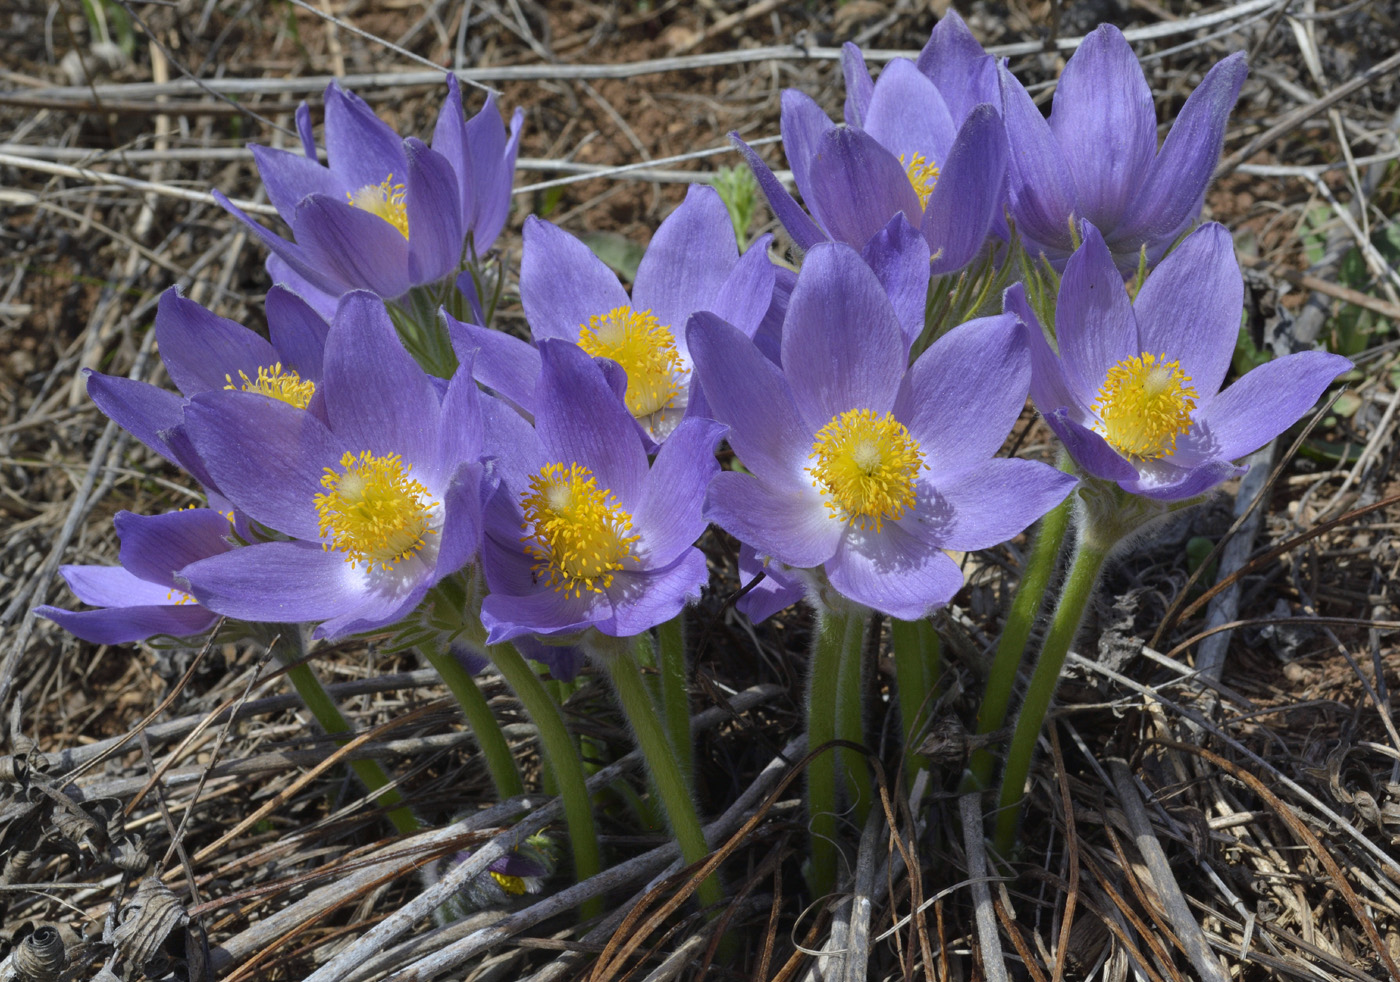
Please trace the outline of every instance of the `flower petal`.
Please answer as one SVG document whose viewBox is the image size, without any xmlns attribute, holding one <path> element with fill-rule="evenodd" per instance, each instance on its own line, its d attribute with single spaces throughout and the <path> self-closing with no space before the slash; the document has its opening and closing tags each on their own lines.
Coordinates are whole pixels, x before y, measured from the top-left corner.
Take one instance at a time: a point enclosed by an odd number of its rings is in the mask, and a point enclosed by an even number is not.
<svg viewBox="0 0 1400 982">
<path fill-rule="evenodd" d="M 883 229 L 869 240 L 862 251 L 862 257 L 875 273 L 890 300 L 900 324 L 907 352 L 923 331 L 930 270 L 930 252 L 928 244 L 921 233 L 911 225 L 901 212 Z"/>
<path fill-rule="evenodd" d="M 612 601 L 613 613 L 611 618 L 596 623 L 598 630 L 615 637 L 632 637 L 676 617 L 690 600 L 698 600 L 709 575 L 704 553 L 695 548 L 688 548 L 668 567 L 645 573 L 620 573 L 604 591 Z"/>
<path fill-rule="evenodd" d="M 481 486 L 483 467 L 478 461 L 462 464 L 453 476 L 444 496 L 444 519 L 439 533 L 441 538 L 431 579 L 434 582 L 457 571 L 475 559 L 480 549 L 483 535 L 482 500 Z"/>
<path fill-rule="evenodd" d="M 321 195 L 310 195 L 300 203 L 293 225 L 298 243 L 305 248 L 308 262 L 326 270 L 352 288 L 368 289 L 387 299 L 398 297 L 414 285 L 408 276 L 408 242 L 396 227 L 381 217 L 344 202 Z"/>
<path fill-rule="evenodd" d="M 1079 216 L 1101 229 L 1113 230 L 1133 205 L 1157 150 L 1156 123 L 1152 94 L 1136 55 L 1118 28 L 1105 23 L 1087 36 L 1067 63 L 1057 85 L 1049 125 L 1062 150 L 1075 186 Z"/>
<path fill-rule="evenodd" d="M 276 287 L 285 288 L 306 302 L 324 322 L 328 323 L 335 313 L 339 297 L 345 288 L 338 285 L 334 293 L 328 293 L 324 287 L 318 285 L 297 271 L 276 252 L 271 252 L 264 263 L 271 280 Z"/>
<path fill-rule="evenodd" d="M 777 275 L 777 268 L 768 257 L 768 249 L 773 236 L 765 234 L 754 241 L 733 267 L 711 304 L 706 308 L 750 337 L 754 336 L 771 306 Z M 684 323 L 673 326 L 678 344 L 684 344 Z"/>
<path fill-rule="evenodd" d="M 183 605 L 140 605 L 74 612 L 47 605 L 36 606 L 33 613 L 52 621 L 76 637 L 95 644 L 115 645 L 142 641 L 156 635 L 169 635 L 175 637 L 188 637 L 205 633 L 220 617 L 195 603 Z"/>
<path fill-rule="evenodd" d="M 1002 196 L 1007 164 L 1008 150 L 1003 126 L 992 105 L 983 105 L 972 110 L 959 130 L 923 215 L 921 229 L 935 255 L 929 269 L 934 276 L 962 269 L 981 251 L 994 222 L 1002 210 Z"/>
<path fill-rule="evenodd" d="M 931 489 L 931 495 L 899 523 L 908 532 L 923 540 L 947 549 L 966 551 L 989 548 L 1014 537 L 1065 499 L 1078 483 L 1078 478 L 1036 461 L 1008 458 L 993 458 L 978 463 L 950 478 L 937 480 Z"/>
<path fill-rule="evenodd" d="M 325 90 L 325 121 L 324 134 L 331 171 L 343 180 L 350 191 L 377 185 L 392 177 L 405 178 L 407 167 L 401 140 L 391 127 L 377 116 L 364 100 L 340 87 L 334 80 Z"/>
<path fill-rule="evenodd" d="M 803 599 L 806 593 L 804 582 L 781 564 L 760 558 L 750 546 L 741 543 L 738 560 L 739 578 L 741 585 L 747 587 L 760 573 L 764 576 L 735 602 L 736 609 L 755 624 Z"/>
<path fill-rule="evenodd" d="M 408 276 L 414 284 L 437 282 L 456 270 L 460 263 L 465 235 L 462 223 L 456 176 L 448 160 L 415 138 L 403 141 L 408 163 L 405 204 L 407 221 L 410 232 L 408 243 Z"/>
<path fill-rule="evenodd" d="M 948 332 L 925 351 L 908 373 L 895 408 L 895 416 L 903 422 L 922 449 L 927 466 L 933 474 L 954 473 L 992 456 L 1001 446 L 1023 408 L 1030 383 L 1030 359 L 1018 321 L 1011 313 L 968 321 Z"/>
<path fill-rule="evenodd" d="M 1100 233 L 1089 223 L 1082 224 L 1082 244 L 1065 265 L 1056 310 L 1056 338 L 1066 381 L 1082 405 L 1092 406 L 1110 368 L 1125 359 L 1138 356 L 1145 350 L 1140 341 L 1140 318 L 1134 314 L 1147 308 L 1134 306 L 1129 299 L 1122 278 Z"/>
<path fill-rule="evenodd" d="M 106 607 L 175 604 L 177 599 L 172 594 L 172 586 L 161 580 L 154 581 L 140 577 L 122 566 L 86 565 L 65 565 L 60 567 L 60 572 L 72 593 L 85 604 Z"/>
<path fill-rule="evenodd" d="M 810 484 L 773 487 L 748 474 L 721 472 L 713 478 L 705 499 L 704 514 L 707 519 L 762 553 L 794 567 L 809 568 L 823 565 L 834 553 L 844 530 L 844 523 L 832 517 L 821 496 Z"/>
<path fill-rule="evenodd" d="M 682 421 L 663 444 L 649 472 L 644 497 L 633 515 L 633 528 L 641 537 L 637 548 L 646 568 L 658 568 L 667 565 L 699 538 L 707 524 L 701 513 L 704 496 L 712 477 L 720 471 L 713 452 L 725 433 L 727 427 L 711 420 L 692 417 Z"/>
<path fill-rule="evenodd" d="M 1062 408 L 1071 409 L 1071 417 L 1083 422 L 1089 408 L 1082 405 L 1067 383 L 1059 356 L 1051 349 L 1039 320 L 1027 300 L 1023 284 L 1017 283 L 1006 290 L 1003 301 L 1005 311 L 1018 317 L 1024 328 L 1023 336 L 1031 355 L 1031 373 L 1030 394 L 1037 410 L 1043 414 Z"/>
<path fill-rule="evenodd" d="M 283 261 L 288 269 L 316 288 L 337 297 L 355 285 L 343 279 L 340 268 L 323 267 L 302 245 L 286 240 L 275 234 L 247 215 L 218 190 L 214 189 L 210 192 L 216 203 L 245 224 L 266 247 Z M 288 220 L 290 226 L 294 220 Z"/>
<path fill-rule="evenodd" d="M 813 208 L 809 168 L 819 153 L 822 139 L 836 128 L 827 115 L 811 97 L 796 89 L 784 89 L 780 98 L 780 129 L 784 151 L 800 194 L 808 208 Z"/>
<path fill-rule="evenodd" d="M 1228 460 L 1238 460 L 1262 446 L 1308 413 L 1325 390 L 1338 376 L 1353 366 L 1348 359 L 1321 350 L 1292 354 L 1256 367 L 1220 393 L 1197 419 L 1208 428 L 1218 447 L 1219 455 Z"/>
<path fill-rule="evenodd" d="M 155 318 L 155 329 L 162 360 L 175 385 L 186 395 L 213 389 L 222 389 L 230 383 L 229 375 L 236 382 L 241 372 L 256 380 L 259 367 L 270 367 L 279 360 L 271 344 L 253 331 L 231 320 L 217 316 L 196 302 L 183 297 L 175 286 L 162 293 Z"/>
<path fill-rule="evenodd" d="M 1219 390 L 1229 367 L 1238 338 L 1243 307 L 1243 283 L 1230 232 L 1218 223 L 1207 223 L 1188 236 L 1148 277 L 1134 303 L 1141 351 L 1179 362 L 1196 391 L 1198 412 Z"/>
<path fill-rule="evenodd" d="M 590 317 L 605 315 L 614 308 L 630 305 L 631 301 L 614 273 L 578 239 L 549 222 L 532 216 L 525 221 L 520 280 L 521 301 L 533 336 L 537 341 L 546 338 L 558 338 L 577 343 L 581 326 L 588 324 Z"/>
<path fill-rule="evenodd" d="M 151 516 L 144 516 L 125 511 L 119 512 L 113 521 L 121 543 L 119 558 L 123 567 L 142 579 L 169 589 L 176 588 L 174 573 L 188 564 L 234 548 L 229 540 L 233 527 L 229 518 L 211 509 L 190 509 Z"/>
<path fill-rule="evenodd" d="M 1181 501 L 1199 496 L 1224 482 L 1245 472 L 1247 467 L 1237 466 L 1226 460 L 1215 459 L 1183 469 L 1162 461 L 1153 462 L 1140 469 L 1139 477 L 1136 481 L 1120 482 L 1125 491 L 1150 499 L 1164 502 Z"/>
<path fill-rule="evenodd" d="M 894 155 L 871 136 L 858 129 L 832 130 L 822 137 L 816 154 L 809 164 L 809 189 L 803 199 L 819 222 L 833 239 L 859 249 L 897 213 L 902 212 L 912 224 L 922 221 L 923 209 L 905 170 Z"/>
<path fill-rule="evenodd" d="M 1009 147 L 1008 188 L 1011 208 L 1019 231 L 1034 243 L 1067 254 L 1070 248 L 1069 222 L 1076 211 L 1074 178 L 1050 126 L 1019 81 L 1003 65 L 1000 72 L 1004 116 Z"/>
<path fill-rule="evenodd" d="M 527 412 L 533 414 L 535 403 L 535 391 L 541 364 L 538 350 L 527 342 L 506 333 L 457 320 L 443 313 L 458 361 L 466 364 L 465 355 L 472 350 L 471 374 L 480 383 Z"/>
<path fill-rule="evenodd" d="M 283 286 L 275 285 L 266 294 L 265 306 L 271 343 L 281 363 L 287 368 L 297 371 L 302 378 L 317 381 L 322 377 L 324 347 L 329 327 L 328 321 L 319 314 L 313 306 L 295 292 Z"/>
<path fill-rule="evenodd" d="M 1052 428 L 1076 463 L 1091 476 L 1124 484 L 1138 480 L 1138 469 L 1121 455 L 1098 434 L 1071 418 L 1067 410 L 1061 409 L 1044 414 L 1045 421 Z"/>
<path fill-rule="evenodd" d="M 844 108 L 844 119 L 847 125 L 865 129 L 865 115 L 870 104 L 874 88 L 874 84 L 859 47 L 849 41 L 842 45 L 842 68 L 847 92 Z"/>
<path fill-rule="evenodd" d="M 102 412 L 153 451 L 178 466 L 185 466 L 182 455 L 170 445 L 163 433 L 182 424 L 184 400 L 177 394 L 146 383 L 119 376 L 110 376 L 85 369 L 87 393 Z"/>
<path fill-rule="evenodd" d="M 295 214 L 297 204 L 309 193 L 321 193 L 333 197 L 344 197 L 348 190 L 354 190 L 317 161 L 316 155 L 305 156 L 283 150 L 250 144 L 250 148 L 269 199 L 284 220 L 290 220 Z"/>
<path fill-rule="evenodd" d="M 935 26 L 916 63 L 919 70 L 932 80 L 947 104 L 955 124 L 960 124 L 976 105 L 989 102 L 1000 109 L 1001 99 L 996 60 L 983 49 L 956 11 L 950 7 Z"/>
<path fill-rule="evenodd" d="M 712 186 L 690 185 L 684 201 L 657 229 L 638 267 L 632 292 L 634 309 L 651 311 L 661 325 L 669 327 L 675 335 L 681 333 L 690 314 L 701 309 L 711 309 L 727 277 L 739 260 L 733 225 L 723 200 Z"/>
<path fill-rule="evenodd" d="M 852 248 L 838 243 L 814 247 L 806 257 L 789 304 L 782 340 L 783 369 L 804 422 L 814 434 L 840 413 L 861 408 L 882 412 L 892 408 L 906 362 L 906 345 L 900 324 L 879 279 Z"/>
<path fill-rule="evenodd" d="M 476 254 L 483 257 L 495 242 L 506 222 L 511 206 L 513 179 L 524 116 L 523 109 L 517 108 L 513 111 L 507 135 L 493 94 L 488 93 L 484 107 L 466 123 L 468 146 L 473 161 L 474 205 L 468 227 Z"/>
<path fill-rule="evenodd" d="M 953 144 L 958 128 L 936 86 L 909 60 L 901 58 L 890 61 L 884 68 L 874 86 L 871 100 L 861 128 L 892 153 L 903 158 L 903 167 L 912 164 L 914 154 L 921 154 L 926 162 L 942 167 L 946 162 L 945 157 Z"/>
<path fill-rule="evenodd" d="M 880 533 L 852 528 L 843 539 L 837 552 L 826 564 L 827 575 L 833 587 L 850 599 L 892 617 L 913 621 L 927 616 L 935 609 L 947 604 L 963 585 L 961 570 L 945 553 L 922 542 L 907 533 L 896 523 L 888 523 Z"/>
<path fill-rule="evenodd" d="M 741 140 L 736 133 L 731 132 L 728 137 L 744 157 L 775 216 L 799 249 L 804 250 L 819 242 L 827 240 L 827 236 L 797 202 L 753 149 Z"/>
<path fill-rule="evenodd" d="M 771 482 L 804 481 L 803 470 L 811 450 L 813 430 L 803 424 L 788 384 L 777 365 L 768 360 L 738 329 L 705 311 L 692 316 L 686 338 L 695 367 L 695 374 L 714 418 L 730 426 L 729 443 L 749 471 Z"/>
</svg>

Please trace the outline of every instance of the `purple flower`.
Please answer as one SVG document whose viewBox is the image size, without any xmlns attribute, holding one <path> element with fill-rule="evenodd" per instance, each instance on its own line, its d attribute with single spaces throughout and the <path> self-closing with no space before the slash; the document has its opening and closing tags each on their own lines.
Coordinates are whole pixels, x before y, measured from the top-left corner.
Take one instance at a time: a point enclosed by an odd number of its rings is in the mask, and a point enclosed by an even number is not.
<svg viewBox="0 0 1400 982">
<path fill-rule="evenodd" d="M 1083 224 L 1083 245 L 1066 263 L 1057 303 L 1055 336 L 1059 355 L 1052 351 L 1019 283 L 1007 292 L 1007 307 L 1027 324 L 1033 362 L 1031 397 L 1083 471 L 1132 493 L 1167 503 L 1194 497 L 1244 470 L 1231 463 L 1264 445 L 1307 412 L 1335 377 L 1352 366 L 1346 358 L 1318 351 L 1293 354 L 1258 367 L 1220 392 L 1238 338 L 1244 288 L 1228 230 L 1213 222 L 1198 228 L 1158 265 L 1131 303 L 1108 246 L 1093 225 Z"/>
<path fill-rule="evenodd" d="M 79 638 L 98 644 L 117 644 L 143 640 L 159 634 L 184 637 L 202 634 L 216 623 L 220 615 L 198 604 L 175 579 L 175 572 L 189 563 L 232 550 L 230 518 L 210 509 L 191 509 L 155 516 L 141 516 L 122 510 L 113 521 L 121 543 L 118 566 L 68 565 L 59 569 L 77 599 L 101 609 L 76 611 L 45 605 L 34 608 L 37 614 L 55 622 Z"/>
<path fill-rule="evenodd" d="M 228 616 L 258 622 L 320 622 L 317 637 L 337 637 L 389 624 L 407 614 L 437 581 L 473 560 L 480 539 L 482 425 L 476 387 L 467 370 L 458 372 L 443 395 L 402 346 L 379 298 L 359 290 L 344 296 L 327 338 L 322 381 L 317 393 L 325 409 L 321 416 L 251 392 L 214 390 L 195 396 L 185 411 L 188 435 L 220 490 L 243 514 L 285 539 L 259 542 L 185 567 L 180 573 L 201 603 Z"/>
<path fill-rule="evenodd" d="M 995 65 L 979 48 L 955 15 L 940 22 L 918 64 L 901 58 L 890 62 L 872 85 L 858 49 L 847 44 L 845 61 L 848 92 L 845 129 L 837 127 L 811 98 L 794 89 L 782 94 L 781 126 L 783 145 L 798 189 L 812 217 L 806 214 L 752 149 L 731 135 L 750 164 L 774 212 L 801 249 L 832 239 L 861 249 L 898 214 L 922 234 L 932 255 L 930 271 L 935 275 L 958 271 L 980 252 L 1001 210 L 1007 153 L 1007 142 L 988 75 Z"/>
<path fill-rule="evenodd" d="M 320 409 L 314 394 L 322 373 L 322 353 L 328 328 L 326 322 L 299 296 L 279 286 L 270 290 L 265 301 L 270 340 L 233 321 L 214 314 L 171 287 L 161 296 L 154 325 L 163 364 L 180 394 L 124 377 L 88 371 L 87 390 L 100 409 L 154 451 L 189 472 L 208 489 L 218 490 L 185 435 L 183 412 L 187 399 L 199 393 L 229 389 L 255 392 L 300 408 Z"/>
<path fill-rule="evenodd" d="M 360 99 L 333 82 L 325 90 L 325 135 L 329 166 L 319 164 L 307 105 L 303 104 L 295 115 L 305 155 L 251 144 L 269 198 L 291 230 L 295 241 L 284 240 L 248 217 L 217 190 L 213 192 L 220 205 L 245 222 L 282 263 L 273 275 L 295 287 L 306 284 L 334 298 L 354 289 L 368 289 L 387 299 L 399 297 L 415 286 L 437 282 L 456 272 L 464 260 L 485 252 L 499 234 L 507 213 L 522 114 L 517 109 L 508 138 L 492 97 L 478 115 L 466 121 L 456 78 L 448 75 L 448 94 L 434 132 L 432 149 L 415 138 L 402 139 Z"/>
<path fill-rule="evenodd" d="M 1003 68 L 1001 72 L 1007 134 L 1011 146 L 1009 196 L 1011 212 L 1029 253 L 1043 253 L 1060 270 L 1072 251 L 1071 220 L 1087 220 L 1098 228 L 1125 276 L 1137 267 L 1140 248 L 1145 245 L 1152 263 L 1198 218 L 1206 189 L 1222 147 L 1226 122 L 1248 71 L 1243 53 L 1236 52 L 1215 65 L 1187 100 L 1159 154 L 1153 96 L 1131 47 L 1116 27 L 1101 25 L 1081 43 L 1059 78 L 1050 118 L 1045 120 L 1022 85 Z"/>
<path fill-rule="evenodd" d="M 490 592 L 481 609 L 491 644 L 528 634 L 565 635 L 591 628 L 615 637 L 630 637 L 676 616 L 707 580 L 705 557 L 694 545 L 706 524 L 699 512 L 705 488 L 718 468 L 713 453 L 724 427 L 696 416 L 678 424 L 651 465 L 633 420 L 594 361 L 577 346 L 554 338 L 540 341 L 541 375 L 536 396 L 535 427 L 499 400 L 482 400 L 489 453 L 495 453 L 500 484 L 486 509 L 483 566 Z"/>
<path fill-rule="evenodd" d="M 581 241 L 556 226 L 532 216 L 525 222 L 520 287 L 522 305 L 536 343 L 553 338 L 579 345 L 591 355 L 615 361 L 626 375 L 626 407 L 655 440 L 664 440 L 687 413 L 693 414 L 689 353 L 684 340 L 684 324 L 696 310 L 713 310 L 751 335 L 758 330 L 772 299 L 775 271 L 766 254 L 770 237 L 761 237 L 741 257 L 725 205 L 713 187 L 692 184 L 682 205 L 662 222 L 638 268 L 630 298 L 614 273 Z M 474 369 L 478 380 L 527 412 L 533 412 L 535 384 L 540 374 L 540 355 L 531 345 L 498 331 L 449 320 L 460 345 L 479 348 Z"/>
<path fill-rule="evenodd" d="M 915 620 L 950 600 L 963 582 L 958 566 L 942 551 L 988 548 L 1016 534 L 1068 495 L 1076 480 L 1038 462 L 994 457 L 1023 406 L 1030 379 L 1030 358 L 1014 315 L 968 321 L 940 338 L 910 368 L 901 323 L 880 283 L 857 253 L 843 244 L 828 244 L 810 250 L 791 298 L 782 337 L 781 368 L 766 359 L 750 340 L 712 314 L 693 317 L 688 332 L 700 382 L 715 417 L 730 426 L 729 442 L 746 470 L 719 473 L 706 496 L 705 516 L 770 559 L 797 569 L 825 571 L 814 585 L 900 619 Z"/>
</svg>

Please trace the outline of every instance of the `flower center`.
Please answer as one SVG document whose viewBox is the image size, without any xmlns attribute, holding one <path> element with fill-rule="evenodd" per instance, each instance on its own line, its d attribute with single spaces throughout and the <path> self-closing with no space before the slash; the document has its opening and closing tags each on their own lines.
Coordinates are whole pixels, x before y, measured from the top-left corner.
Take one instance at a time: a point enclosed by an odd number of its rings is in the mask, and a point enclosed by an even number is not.
<svg viewBox="0 0 1400 982">
<path fill-rule="evenodd" d="M 669 327 L 661 325 L 650 311 L 635 312 L 629 305 L 613 309 L 605 315 L 590 317 L 588 325 L 580 325 L 579 346 L 591 356 L 608 358 L 617 362 L 626 372 L 628 381 L 625 404 L 634 417 L 642 418 L 669 406 L 680 390 L 680 378 L 686 374 Z"/>
<path fill-rule="evenodd" d="M 548 585 L 557 591 L 579 597 L 583 591 L 600 592 L 611 585 L 614 572 L 623 568 L 624 562 L 635 557 L 631 547 L 641 536 L 631 533 L 631 516 L 621 508 L 609 490 L 599 489 L 590 469 L 576 464 L 547 464 L 532 481 L 522 498 L 527 536 L 522 538 L 527 552 L 538 561 L 531 569 L 538 576 L 546 576 Z"/>
<path fill-rule="evenodd" d="M 1190 429 L 1197 396 L 1196 390 L 1188 384 L 1192 378 L 1184 374 L 1177 361 L 1167 362 L 1164 355 L 1144 354 L 1120 361 L 1109 370 L 1093 407 L 1102 425 L 1096 428 L 1108 443 L 1124 455 L 1144 459 L 1154 459 L 1174 454 L 1178 436 Z"/>
<path fill-rule="evenodd" d="M 297 371 L 286 369 L 279 362 L 269 367 L 259 367 L 256 378 L 250 380 L 242 370 L 238 372 L 242 385 L 235 383 L 230 375 L 226 374 L 226 390 L 238 390 L 258 393 L 283 402 L 303 410 L 310 401 L 315 391 L 315 381 L 301 379 Z"/>
<path fill-rule="evenodd" d="M 384 181 L 376 185 L 367 185 L 353 192 L 346 192 L 348 200 L 352 206 L 376 215 L 396 228 L 405 239 L 409 239 L 409 229 L 405 199 L 405 185 L 401 183 L 393 184 L 393 175 L 389 174 Z"/>
<path fill-rule="evenodd" d="M 938 181 L 940 170 L 936 162 L 924 158 L 922 154 L 914 153 L 911 160 L 907 163 L 903 154 L 899 156 L 900 163 L 905 167 L 908 178 L 920 201 L 921 208 L 926 208 L 928 200 Z"/>
<path fill-rule="evenodd" d="M 522 877 L 491 871 L 490 875 L 506 894 L 517 896 L 527 893 L 527 885 Z"/>
<path fill-rule="evenodd" d="M 828 495 L 827 506 L 834 518 L 856 522 L 862 530 L 872 528 L 879 532 L 885 519 L 899 519 L 916 500 L 915 481 L 923 463 L 923 453 L 906 428 L 889 413 L 878 415 L 871 409 L 849 410 L 834 418 L 817 433 L 813 446 L 813 464 L 808 469 L 814 486 Z"/>
<path fill-rule="evenodd" d="M 327 491 L 314 497 L 321 535 L 331 540 L 324 547 L 344 551 L 351 566 L 362 562 L 368 571 L 377 566 L 390 571 L 394 564 L 422 551 L 428 536 L 437 533 L 429 524 L 437 503 L 422 484 L 409 476 L 411 465 L 404 465 L 397 453 L 378 457 L 366 450 L 357 455 L 347 450 L 339 462 L 342 474 L 328 467 L 320 482 Z"/>
</svg>

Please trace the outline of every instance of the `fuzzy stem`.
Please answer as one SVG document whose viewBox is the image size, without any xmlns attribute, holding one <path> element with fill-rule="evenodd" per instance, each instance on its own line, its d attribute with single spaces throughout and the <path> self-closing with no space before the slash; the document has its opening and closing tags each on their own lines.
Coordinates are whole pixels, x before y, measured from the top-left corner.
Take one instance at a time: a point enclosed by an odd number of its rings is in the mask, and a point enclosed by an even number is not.
<svg viewBox="0 0 1400 982">
<path fill-rule="evenodd" d="M 455 697 L 484 757 L 499 800 L 504 800 L 524 793 L 524 786 L 513 755 L 501 729 L 476 681 L 451 652 L 442 650 L 434 641 L 428 641 L 419 649 Z"/>
<path fill-rule="evenodd" d="M 863 719 L 864 674 L 863 669 L 864 641 L 869 617 L 860 615 L 849 616 L 840 656 L 837 702 L 834 708 L 837 739 L 865 746 Z M 873 798 L 870 772 L 864 754 L 844 746 L 837 751 L 839 773 L 847 779 L 849 796 L 854 808 L 854 821 L 863 828 Z"/>
<path fill-rule="evenodd" d="M 487 647 L 486 652 L 517 696 L 537 728 L 543 756 L 558 782 L 573 854 L 576 879 L 581 882 L 597 874 L 601 867 L 598 841 L 592 810 L 592 801 L 588 791 L 578 750 L 566 728 L 559 708 L 546 691 L 541 681 L 517 650 L 510 643 Z M 604 900 L 600 897 L 583 903 L 579 909 L 585 919 L 602 915 Z"/>
<path fill-rule="evenodd" d="M 941 651 L 940 640 L 930 621 L 907 622 L 895 619 L 891 623 L 896 679 L 904 741 L 904 769 L 906 784 L 910 788 L 918 772 L 926 767 L 926 763 L 916 752 L 918 735 L 927 721 L 927 706 L 940 672 Z"/>
<path fill-rule="evenodd" d="M 290 662 L 285 659 L 287 676 L 305 705 L 325 732 L 332 737 L 340 737 L 352 733 L 351 727 L 307 663 L 300 660 Z M 349 767 L 375 798 L 379 805 L 387 809 L 387 816 L 397 831 L 406 834 L 420 831 L 421 825 L 410 809 L 403 804 L 404 799 L 378 761 L 371 759 L 349 760 Z"/>
<path fill-rule="evenodd" d="M 999 730 L 1004 725 L 1016 678 L 1034 622 L 1040 610 L 1068 528 L 1073 502 L 1072 495 L 1043 517 L 1021 581 L 1015 593 L 1010 611 L 988 677 L 983 701 L 978 713 L 976 733 L 987 734 Z M 982 747 L 973 753 L 969 766 L 969 790 L 981 790 L 990 786 L 995 762 L 993 751 Z"/>
<path fill-rule="evenodd" d="M 808 748 L 814 750 L 836 738 L 835 709 L 838 699 L 841 658 L 849 623 L 854 616 L 819 607 L 812 655 L 809 669 L 807 699 L 807 724 Z M 813 894 L 818 897 L 827 895 L 835 889 L 838 851 L 836 843 L 837 815 L 838 757 L 832 752 L 811 760 L 808 769 L 808 821 L 811 838 L 809 881 Z"/>
<path fill-rule="evenodd" d="M 1002 856 L 1010 856 L 1015 843 L 1025 784 L 1038 738 L 1070 646 L 1078 630 L 1109 549 L 1091 536 L 1081 536 L 1048 633 L 1019 713 L 1009 748 L 1001 785 L 996 826 L 995 843 Z"/>
<path fill-rule="evenodd" d="M 670 738 L 661 723 L 633 652 L 624 648 L 600 653 L 598 660 L 606 667 L 625 714 L 632 727 L 672 830 L 680 846 L 683 860 L 690 865 L 704 860 L 710 853 L 689 788 L 677 763 Z M 696 895 L 703 907 L 713 908 L 723 900 L 720 882 L 713 874 L 700 885 Z M 648 643 L 643 635 L 637 642 Z"/>
<path fill-rule="evenodd" d="M 693 751 L 686 657 L 686 633 L 683 612 L 658 627 L 658 666 L 660 673 L 662 704 L 665 720 L 676 757 L 689 788 L 694 788 Z"/>
</svg>

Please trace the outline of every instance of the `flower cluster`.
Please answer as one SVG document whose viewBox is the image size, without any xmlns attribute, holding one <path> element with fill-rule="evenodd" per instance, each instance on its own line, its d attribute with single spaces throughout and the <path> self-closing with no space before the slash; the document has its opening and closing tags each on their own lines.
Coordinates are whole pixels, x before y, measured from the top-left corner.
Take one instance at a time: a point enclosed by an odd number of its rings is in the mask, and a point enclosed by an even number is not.
<svg viewBox="0 0 1400 982">
<path fill-rule="evenodd" d="M 485 255 L 505 226 L 521 113 L 506 127 L 492 98 L 469 120 L 453 76 L 430 143 L 400 138 L 361 100 L 332 83 L 325 92 L 325 166 L 319 161 L 309 109 L 296 114 L 304 154 L 254 147 L 262 182 L 293 238 L 276 236 L 220 198 L 271 250 L 266 336 L 213 314 L 172 289 L 161 299 L 154 329 L 175 391 L 91 372 L 87 388 L 102 411 L 200 482 L 212 507 L 152 517 L 119 514 L 120 567 L 64 567 L 73 594 L 97 611 L 37 610 L 83 638 L 105 643 L 206 632 L 217 620 L 306 625 L 321 639 L 389 629 L 408 646 L 441 634 L 440 650 L 507 651 L 497 662 L 538 720 L 544 715 L 515 646 L 568 679 L 586 650 L 607 665 L 629 714 L 653 712 L 650 695 L 618 672 L 639 640 L 675 620 L 710 580 L 699 539 L 711 523 L 739 540 L 739 571 L 758 583 L 740 607 L 758 620 L 805 596 L 822 614 L 821 638 L 874 612 L 916 622 L 951 602 L 964 583 L 956 554 L 1006 543 L 1080 490 L 1138 502 L 1138 516 L 1194 500 L 1242 470 L 1236 462 L 1300 418 L 1349 362 L 1309 351 L 1262 366 L 1222 391 L 1241 318 L 1242 286 L 1228 231 L 1210 222 L 1192 231 L 1246 67 L 1239 53 L 1215 66 L 1192 94 L 1159 152 L 1151 94 L 1126 39 L 1111 26 L 1092 32 L 1066 66 L 1047 121 L 1015 78 L 948 12 L 917 61 L 893 60 L 873 81 L 857 48 L 846 46 L 844 127 L 800 91 L 782 96 L 782 135 L 800 204 L 750 147 L 738 145 L 802 261 L 786 263 L 763 235 L 741 252 L 724 201 L 713 187 L 694 187 L 656 232 L 629 289 L 576 237 L 541 218 L 525 218 L 518 284 L 529 340 L 504 333 L 476 297 Z M 687 759 L 688 716 L 666 733 L 633 719 L 688 860 L 706 848 L 697 823 L 683 821 L 684 783 L 670 758 Z M 1029 396 L 1073 461 L 1066 469 L 999 455 Z M 854 708 L 831 734 L 859 740 L 859 659 L 838 666 Z M 948 287 L 982 300 L 943 318 Z M 825 726 L 816 695 L 824 667 L 813 666 L 812 741 Z M 836 802 L 813 776 L 813 813 L 836 812 Z M 492 867 L 507 894 L 524 880 Z M 515 767 L 506 747 L 497 777 Z"/>
</svg>

